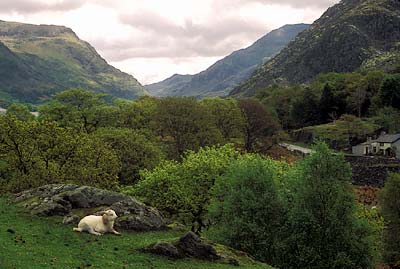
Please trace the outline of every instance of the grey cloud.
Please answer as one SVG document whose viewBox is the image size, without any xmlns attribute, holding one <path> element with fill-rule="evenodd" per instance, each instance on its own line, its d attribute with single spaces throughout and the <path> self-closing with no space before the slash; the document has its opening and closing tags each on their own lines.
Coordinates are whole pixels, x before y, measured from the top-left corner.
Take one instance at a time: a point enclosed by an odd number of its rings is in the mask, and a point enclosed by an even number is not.
<svg viewBox="0 0 400 269">
<path fill-rule="evenodd" d="M 213 4 L 217 7 L 226 7 L 224 8 L 235 7 L 241 5 L 257 3 L 265 5 L 285 5 L 290 6 L 294 8 L 326 8 L 339 2 L 341 0 L 215 0 Z"/>
<path fill-rule="evenodd" d="M 41 2 L 34 0 L 21 0 L 5 1 L 1 0 L 0 3 L 0 7 L 1 13 L 12 12 L 22 13 L 24 14 L 29 13 L 33 13 L 45 11 L 66 11 L 76 9 L 83 5 L 88 0 L 61 0 L 54 3 L 47 3 Z"/>
<path fill-rule="evenodd" d="M 262 33 L 268 32 L 268 27 L 256 21 L 246 20 L 231 16 L 210 18 L 206 23 L 198 24 L 188 19 L 183 25 L 179 25 L 166 18 L 154 13 L 141 11 L 134 14 L 126 14 L 120 16 L 121 22 L 145 33 L 149 38 L 131 42 L 134 44 L 127 44 L 129 41 L 120 42 L 116 44 L 109 43 L 105 45 L 98 42 L 103 52 L 114 61 L 129 57 L 184 57 L 207 56 L 221 56 L 226 54 L 246 43 L 257 38 Z M 234 43 L 234 40 L 240 40 L 241 44 Z M 123 50 L 115 51 L 116 46 Z"/>
</svg>

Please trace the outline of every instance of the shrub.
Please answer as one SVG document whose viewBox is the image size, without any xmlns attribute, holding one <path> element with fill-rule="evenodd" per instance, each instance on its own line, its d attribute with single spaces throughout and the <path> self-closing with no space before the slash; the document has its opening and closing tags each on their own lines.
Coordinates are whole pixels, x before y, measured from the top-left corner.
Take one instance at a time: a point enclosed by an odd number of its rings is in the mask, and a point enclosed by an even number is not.
<svg viewBox="0 0 400 269">
<path fill-rule="evenodd" d="M 136 186 L 124 189 L 125 193 L 134 195 L 149 204 L 156 207 L 172 218 L 176 218 L 184 223 L 192 226 L 192 230 L 199 232 L 207 225 L 206 221 L 207 209 L 210 198 L 210 191 L 216 179 L 225 173 L 227 168 L 233 160 L 237 157 L 238 153 L 231 145 L 226 145 L 222 147 L 209 147 L 201 148 L 198 152 L 189 151 L 185 154 L 181 162 L 171 161 L 166 161 L 151 171 L 145 170 L 142 173 L 142 178 Z"/>
<path fill-rule="evenodd" d="M 215 124 L 211 112 L 195 100 L 191 98 L 173 97 L 169 97 L 160 100 L 154 114 L 155 123 L 155 128 L 157 132 L 162 138 L 164 143 L 169 146 L 168 152 L 170 158 L 179 159 L 186 150 L 197 150 L 202 147 L 220 144 L 223 140 L 222 134 Z"/>
<path fill-rule="evenodd" d="M 147 132 L 129 129 L 107 128 L 103 128 L 96 131 L 95 136 L 107 143 L 111 145 L 118 155 L 119 159 L 121 160 L 122 166 L 119 176 L 119 182 L 123 184 L 131 184 L 136 183 L 139 179 L 139 171 L 145 169 L 153 169 L 160 163 L 163 158 L 163 153 L 158 142 L 157 142 L 155 137 L 148 130 Z"/>
<path fill-rule="evenodd" d="M 315 146 L 315 153 L 306 158 L 298 165 L 299 173 L 293 204 L 289 214 L 289 220 L 282 235 L 281 262 L 278 266 L 286 268 L 373 268 L 374 258 L 374 251 L 373 232 L 367 220 L 358 216 L 354 193 L 351 187 L 351 168 L 345 161 L 342 155 L 336 155 L 328 149 L 326 144 L 320 143 Z"/>
<path fill-rule="evenodd" d="M 389 178 L 385 185 L 385 186 L 380 195 L 380 201 L 382 214 L 385 220 L 386 227 L 385 228 L 383 237 L 384 247 L 384 258 L 386 262 L 393 263 L 400 263 L 400 174 L 392 174 Z"/>
<path fill-rule="evenodd" d="M 210 233 L 220 241 L 233 247 L 247 252 L 259 259 L 272 263 L 277 255 L 276 249 L 279 239 L 279 231 L 281 226 L 284 222 L 285 212 L 284 202 L 279 194 L 278 187 L 280 182 L 282 173 L 280 171 L 283 166 L 278 162 L 263 158 L 257 155 L 245 155 L 232 163 L 229 167 L 227 173 L 219 178 L 213 189 L 214 196 L 210 208 L 210 215 L 214 225 Z"/>
<path fill-rule="evenodd" d="M 114 187 L 117 182 L 117 175 L 120 169 L 120 163 L 117 156 L 110 146 L 99 139 L 85 134 L 80 134 L 68 129 L 61 128 L 55 122 L 19 121 L 14 117 L 4 116 L 0 118 L 0 178 L 3 191 L 17 192 L 26 189 L 52 183 L 64 183 L 68 182 L 108 188 Z"/>
</svg>

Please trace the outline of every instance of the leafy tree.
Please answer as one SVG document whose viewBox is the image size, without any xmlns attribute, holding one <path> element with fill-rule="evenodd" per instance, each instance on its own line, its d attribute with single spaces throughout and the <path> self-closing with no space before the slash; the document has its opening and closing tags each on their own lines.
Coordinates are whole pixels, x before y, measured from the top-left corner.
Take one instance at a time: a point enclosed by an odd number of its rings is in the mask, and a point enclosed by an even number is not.
<svg viewBox="0 0 400 269">
<path fill-rule="evenodd" d="M 301 127 L 319 124 L 320 120 L 319 107 L 319 103 L 316 96 L 311 89 L 306 89 L 301 97 L 293 101 L 291 107 L 290 113 L 292 122 L 296 123 L 294 125 L 298 127 Z"/>
<path fill-rule="evenodd" d="M 275 111 L 284 129 L 293 128 L 293 123 L 290 117 L 290 109 L 292 101 L 293 100 L 300 97 L 304 89 L 300 85 L 290 86 L 273 85 L 259 92 L 256 96 L 265 106 Z"/>
<path fill-rule="evenodd" d="M 249 253 L 258 259 L 268 262 L 273 265 L 278 255 L 277 250 L 278 250 L 280 229 L 285 220 L 286 210 L 283 200 L 279 193 L 279 185 L 282 165 L 278 162 L 263 158 L 257 155 L 246 155 L 231 163 L 226 173 L 218 179 L 213 189 L 213 198 L 210 208 L 210 215 L 213 222 L 213 228 L 211 234 L 223 243 Z"/>
<path fill-rule="evenodd" d="M 400 266 L 400 174 L 391 174 L 384 187 L 380 195 L 380 202 L 382 214 L 385 220 L 386 224 L 386 228 L 384 231 L 383 241 L 384 243 L 384 258 L 386 262 Z"/>
<path fill-rule="evenodd" d="M 395 108 L 400 109 L 400 74 L 395 74 L 393 75 L 389 75 L 385 77 L 382 83 L 382 84 L 379 95 L 383 105 L 386 106 L 391 106 Z"/>
<path fill-rule="evenodd" d="M 159 144 L 155 137 L 149 132 L 139 131 L 130 129 L 108 128 L 101 128 L 94 135 L 110 145 L 116 152 L 122 164 L 122 167 L 118 177 L 120 183 L 127 184 L 133 184 L 139 180 L 139 171 L 143 169 L 152 169 L 156 167 L 163 158 L 163 153 Z"/>
<path fill-rule="evenodd" d="M 21 121 L 9 116 L 0 117 L 0 158 L 2 162 L 0 174 L 3 174 L 2 188 L 14 192 L 39 186 L 44 184 L 72 182 L 87 185 L 109 188 L 115 187 L 120 165 L 118 158 L 107 143 L 84 134 L 79 134 L 69 129 L 60 128 L 55 122 Z"/>
<path fill-rule="evenodd" d="M 102 99 L 105 95 L 97 94 L 92 92 L 79 89 L 73 89 L 59 93 L 54 97 L 54 101 L 40 107 L 40 117 L 42 120 L 57 121 L 61 127 L 71 127 L 79 131 L 90 133 L 94 132 L 97 128 L 101 127 L 101 118 L 104 118 L 104 111 L 105 103 Z"/>
<path fill-rule="evenodd" d="M 30 121 L 35 119 L 35 117 L 30 111 L 27 106 L 18 104 L 11 104 L 7 109 L 6 115 L 10 116 L 14 116 L 18 119 L 24 121 Z"/>
<path fill-rule="evenodd" d="M 132 194 L 149 204 L 156 207 L 167 215 L 191 226 L 193 231 L 200 232 L 203 228 L 207 226 L 207 208 L 211 197 L 210 190 L 218 177 L 224 174 L 227 168 L 234 159 L 239 155 L 230 144 L 219 148 L 215 147 L 210 147 L 202 148 L 197 152 L 190 151 L 185 154 L 181 162 L 171 161 L 166 161 L 151 171 L 143 170 L 142 178 L 136 186 L 125 188 L 125 193 Z"/>
<path fill-rule="evenodd" d="M 319 104 L 321 120 L 324 124 L 332 120 L 335 120 L 338 115 L 338 111 L 337 102 L 333 92 L 334 91 L 333 87 L 330 83 L 326 83 L 323 90 L 321 98 Z"/>
<path fill-rule="evenodd" d="M 360 118 L 366 111 L 366 109 L 364 109 L 365 103 L 367 102 L 368 98 L 368 86 L 363 76 L 359 75 L 349 82 L 347 84 L 347 89 L 349 93 L 348 100 L 347 99 L 349 110 L 353 113 L 354 113 Z"/>
<path fill-rule="evenodd" d="M 263 147 L 272 145 L 276 136 L 281 129 L 281 127 L 279 123 L 273 115 L 265 107 L 265 106 L 258 101 L 254 99 L 243 99 L 239 101 L 239 105 L 244 115 L 246 121 L 245 130 L 245 142 L 244 146 L 247 152 L 255 151 Z"/>
<path fill-rule="evenodd" d="M 367 220 L 358 217 L 354 194 L 351 187 L 351 168 L 342 155 L 333 154 L 326 144 L 320 143 L 314 147 L 315 153 L 301 161 L 299 165 L 298 181 L 294 189 L 296 193 L 294 196 L 293 207 L 290 211 L 288 224 L 286 230 L 287 238 L 282 241 L 281 262 L 278 267 L 288 268 L 373 268 L 374 254 L 373 248 L 374 244 L 372 232 Z"/>
<path fill-rule="evenodd" d="M 201 101 L 201 105 L 202 105 L 209 111 L 210 111 L 214 119 L 215 124 L 218 128 L 227 142 L 235 138 L 243 138 L 243 133 L 245 122 L 245 120 L 236 100 L 231 98 L 224 99 L 220 98 L 206 98 Z"/>
<path fill-rule="evenodd" d="M 162 138 L 165 143 L 169 143 L 171 146 L 169 153 L 170 157 L 177 159 L 187 150 L 196 150 L 203 146 L 219 144 L 222 140 L 222 135 L 214 123 L 212 114 L 195 100 L 190 98 L 181 98 L 170 97 L 160 100 L 155 112 L 155 123 L 157 132 Z"/>
<path fill-rule="evenodd" d="M 380 126 L 385 128 L 386 129 L 391 133 L 395 133 L 400 132 L 400 110 L 396 109 L 392 107 L 385 107 L 380 109 L 376 112 L 376 116 L 373 117 L 373 122 Z"/>
<path fill-rule="evenodd" d="M 367 90 L 370 98 L 371 98 L 379 93 L 380 88 L 382 84 L 382 82 L 385 76 L 385 73 L 381 71 L 370 71 L 365 75 L 365 79 L 367 84 Z"/>
<path fill-rule="evenodd" d="M 342 132 L 346 137 L 346 139 L 345 146 L 350 147 L 353 145 L 353 141 L 356 141 L 363 137 L 374 132 L 374 126 L 352 115 L 349 115 L 345 114 L 337 121 L 336 122 L 336 127 L 337 131 Z"/>
<path fill-rule="evenodd" d="M 117 124 L 116 127 L 125 128 L 138 129 L 155 129 L 154 116 L 159 103 L 159 99 L 147 96 L 143 96 L 138 100 L 134 102 L 127 101 L 125 100 L 117 102 L 118 110 L 118 115 L 116 120 Z"/>
</svg>

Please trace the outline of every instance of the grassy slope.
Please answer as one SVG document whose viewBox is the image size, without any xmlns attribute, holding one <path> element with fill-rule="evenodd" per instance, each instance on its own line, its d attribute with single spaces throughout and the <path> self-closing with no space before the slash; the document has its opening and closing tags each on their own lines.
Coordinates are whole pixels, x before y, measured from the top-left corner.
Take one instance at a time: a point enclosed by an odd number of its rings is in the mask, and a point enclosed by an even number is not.
<svg viewBox="0 0 400 269">
<path fill-rule="evenodd" d="M 28 216 L 20 209 L 8 204 L 5 198 L 0 198 L 0 269 L 17 268 L 124 268 L 159 268 L 190 269 L 237 268 L 231 265 L 221 264 L 215 264 L 203 261 L 186 259 L 174 261 L 153 255 L 140 252 L 139 249 L 161 240 L 175 239 L 182 234 L 174 231 L 137 233 L 122 231 L 123 235 L 120 237 L 109 235 L 98 237 L 87 234 L 73 233 L 71 227 L 60 224 L 60 217 L 45 219 Z M 271 268 L 261 264 L 240 266 L 239 268 Z M 7 229 L 12 229 L 16 233 L 10 233 Z"/>
<path fill-rule="evenodd" d="M 0 58 L 7 56 L 6 61 L 0 61 L 0 74 L 2 69 L 10 70 L 9 66 L 13 67 L 15 75 L 8 78 L 0 78 L 0 92 L 6 92 L 14 98 L 26 102 L 32 102 L 36 103 L 47 99 L 55 93 L 65 89 L 78 87 L 99 92 L 105 92 L 117 97 L 132 99 L 147 93 L 135 78 L 109 65 L 95 50 L 90 44 L 79 39 L 72 30 L 59 26 L 33 25 L 0 21 L 0 41 L 5 46 L 0 45 Z"/>
</svg>

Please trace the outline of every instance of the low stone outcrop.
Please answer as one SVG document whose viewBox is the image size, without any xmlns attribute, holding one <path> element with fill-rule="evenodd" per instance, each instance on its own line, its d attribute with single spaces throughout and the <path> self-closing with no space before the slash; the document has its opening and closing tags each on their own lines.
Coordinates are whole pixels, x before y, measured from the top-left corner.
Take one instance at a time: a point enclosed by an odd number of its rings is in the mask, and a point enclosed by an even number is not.
<svg viewBox="0 0 400 269">
<path fill-rule="evenodd" d="M 35 189 L 25 191 L 16 195 L 15 202 L 22 205 L 29 210 L 32 215 L 45 216 L 65 216 L 63 222 L 66 224 L 76 224 L 78 217 L 81 218 L 89 214 L 97 214 L 106 209 L 113 209 L 119 217 L 115 222 L 116 227 L 136 231 L 150 231 L 166 229 L 167 222 L 157 209 L 149 207 L 132 197 L 124 195 L 120 193 L 98 189 L 98 188 L 68 184 L 55 184 L 43 186 Z"/>
<path fill-rule="evenodd" d="M 172 258 L 183 258 L 187 257 L 213 261 L 221 258 L 217 253 L 216 249 L 210 244 L 206 242 L 192 232 L 188 232 L 179 239 L 179 240 L 171 242 L 159 242 L 148 247 L 144 250 L 152 253 L 165 256 Z"/>
</svg>

